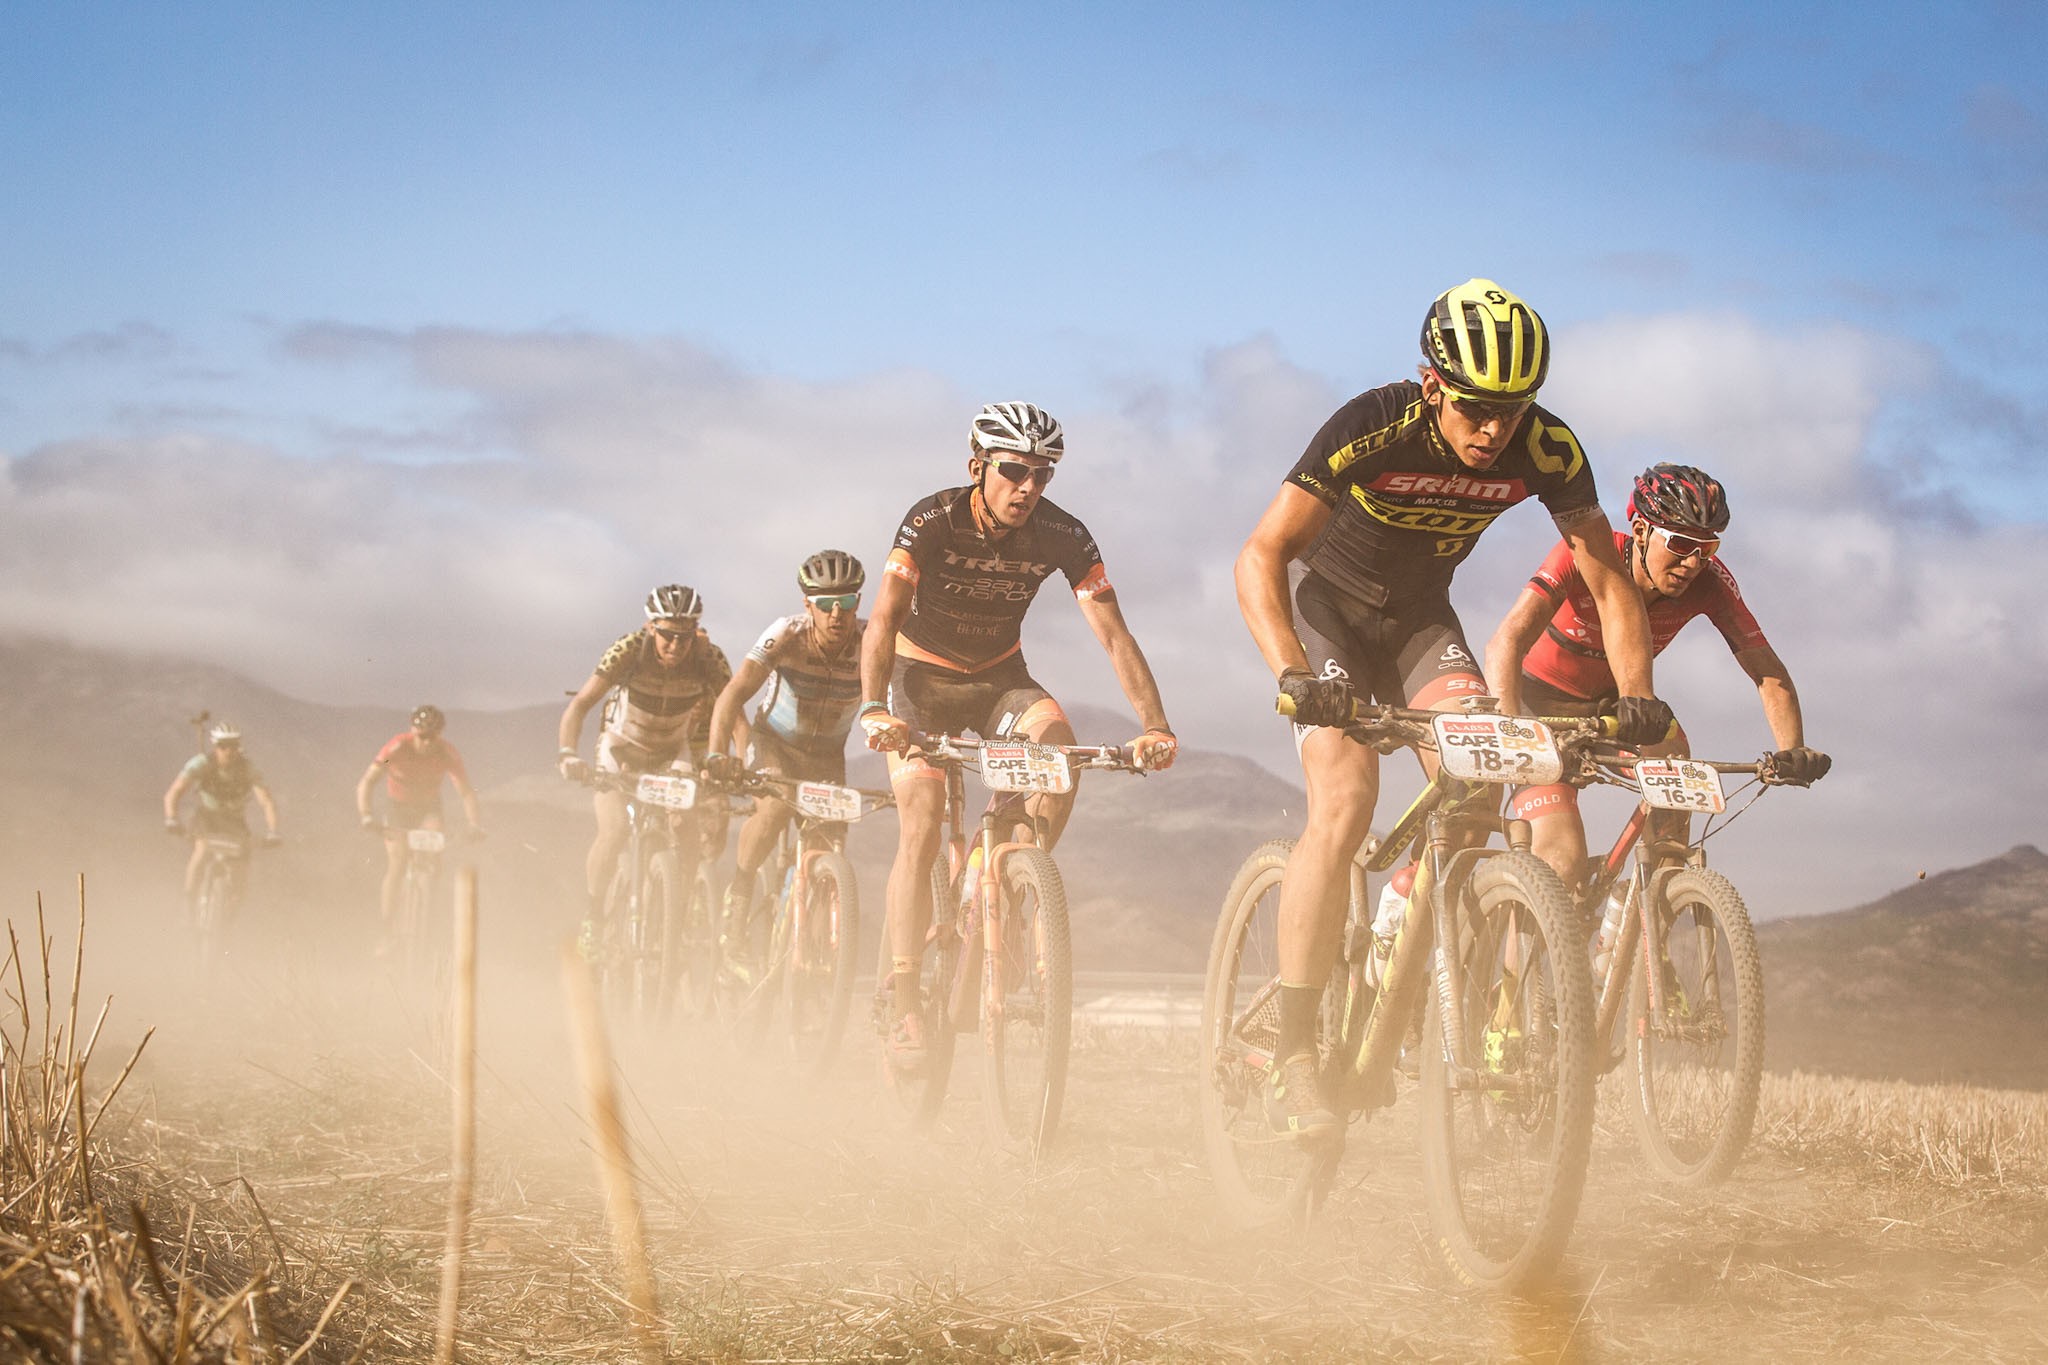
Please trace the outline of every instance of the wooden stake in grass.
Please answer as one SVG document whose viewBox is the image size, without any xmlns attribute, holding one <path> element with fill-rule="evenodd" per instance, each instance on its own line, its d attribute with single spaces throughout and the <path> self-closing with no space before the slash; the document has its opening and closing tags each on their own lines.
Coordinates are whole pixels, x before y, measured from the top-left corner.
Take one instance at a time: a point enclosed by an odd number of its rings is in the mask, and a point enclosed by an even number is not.
<svg viewBox="0 0 2048 1365">
<path fill-rule="evenodd" d="M 572 942 L 564 944 L 562 955 L 572 1026 L 577 1035 L 579 1061 L 614 1246 L 624 1273 L 637 1354 L 644 1365 L 660 1365 L 664 1357 L 657 1335 L 658 1311 L 642 1222 L 612 1072 L 612 1063 L 603 1019 L 589 968 Z"/>
<path fill-rule="evenodd" d="M 462 1272 L 472 1200 L 475 1136 L 474 1076 L 475 1072 L 477 877 L 475 866 L 465 866 L 458 875 L 455 910 L 452 994 L 452 1047 L 451 1072 L 453 1103 L 450 1197 L 435 1356 L 436 1365 L 452 1365 L 456 1358 Z"/>
</svg>

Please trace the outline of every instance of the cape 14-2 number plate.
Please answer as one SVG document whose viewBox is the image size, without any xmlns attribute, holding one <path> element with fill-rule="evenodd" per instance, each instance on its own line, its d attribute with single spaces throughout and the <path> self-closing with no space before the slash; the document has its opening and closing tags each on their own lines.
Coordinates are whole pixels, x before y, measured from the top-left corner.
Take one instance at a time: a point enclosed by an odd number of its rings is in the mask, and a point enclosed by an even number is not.
<svg viewBox="0 0 2048 1365">
<path fill-rule="evenodd" d="M 1057 747 L 1017 741 L 984 744 L 979 752 L 982 779 L 991 790 L 1038 792 L 1061 794 L 1072 790 L 1072 774 L 1065 754 Z"/>
<path fill-rule="evenodd" d="M 1512 716 L 1445 713 L 1434 718 L 1433 725 L 1444 770 L 1455 778 L 1492 783 L 1539 784 L 1558 781 L 1563 764 L 1550 730 L 1538 721 Z"/>
<path fill-rule="evenodd" d="M 1644 801 L 1653 808 L 1719 813 L 1725 811 L 1725 801 L 1719 773 L 1706 763 L 1685 759 L 1641 759 L 1635 765 L 1635 772 Z"/>
<path fill-rule="evenodd" d="M 861 800 L 858 790 L 823 783 L 801 782 L 797 785 L 794 803 L 799 811 L 812 819 L 841 822 L 858 820 L 861 816 Z"/>
</svg>

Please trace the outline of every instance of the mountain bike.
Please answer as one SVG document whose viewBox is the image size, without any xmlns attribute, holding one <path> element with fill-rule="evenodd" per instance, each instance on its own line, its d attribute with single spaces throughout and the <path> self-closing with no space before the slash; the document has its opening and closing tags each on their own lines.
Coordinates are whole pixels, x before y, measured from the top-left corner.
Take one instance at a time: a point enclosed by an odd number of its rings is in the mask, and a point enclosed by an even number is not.
<svg viewBox="0 0 2048 1365">
<path fill-rule="evenodd" d="M 748 772 L 735 787 L 740 794 L 785 802 L 794 811 L 756 875 L 748 924 L 727 927 L 726 949 L 720 968 L 721 985 L 742 995 L 735 1011 L 755 1037 L 768 1030 L 778 1002 L 782 1005 L 779 1037 L 794 1067 L 808 1080 L 823 1075 L 836 1054 L 852 998 L 860 927 L 859 894 L 853 869 L 844 852 L 845 825 L 894 804 L 894 793 L 797 780 L 766 772 Z"/>
<path fill-rule="evenodd" d="M 593 789 L 623 793 L 627 797 L 628 837 L 607 888 L 593 956 L 603 997 L 641 1023 L 658 1024 L 675 1004 L 690 1016 L 709 1012 L 712 980 L 701 964 L 716 963 L 716 922 L 690 909 L 699 901 L 683 883 L 677 840 L 696 837 L 694 824 L 678 831 L 674 817 L 694 810 L 700 791 L 694 779 L 674 774 L 597 772 L 585 779 Z"/>
<path fill-rule="evenodd" d="M 1468 1285 L 1507 1291 L 1531 1283 L 1555 1265 L 1574 1222 L 1589 1159 L 1595 1095 L 1592 986 L 1566 891 L 1550 868 L 1531 853 L 1528 823 L 1497 816 L 1501 784 L 1555 781 L 1568 762 L 1556 725 L 1599 727 L 1600 721 L 1548 723 L 1473 708 L 1459 713 L 1360 705 L 1347 733 L 1387 754 L 1403 746 L 1439 755 L 1439 770 L 1383 839 L 1368 842 L 1354 863 L 1349 913 L 1321 1011 L 1322 1081 L 1327 1103 L 1351 1121 L 1392 1103 L 1403 1043 L 1419 1033 L 1420 1129 L 1428 1212 L 1437 1248 L 1449 1268 Z M 1245 859 L 1223 901 L 1207 965 L 1202 1031 L 1201 1108 L 1209 1166 L 1227 1211 L 1245 1224 L 1307 1218 L 1327 1195 L 1345 1143 L 1274 1135 L 1263 1114 L 1262 1098 L 1278 1061 L 1278 892 L 1294 841 L 1275 839 Z M 1389 936 L 1375 935 L 1363 874 L 1387 872 L 1411 856 L 1417 867 L 1405 914 Z M 1482 846 L 1495 833 L 1506 833 L 1507 850 Z"/>
<path fill-rule="evenodd" d="M 1746 774 L 1762 788 L 1788 784 L 1776 774 L 1769 755 L 1750 762 L 1641 758 L 1625 754 L 1589 753 L 1579 778 L 1633 790 L 1641 799 L 1608 853 L 1591 864 L 1577 900 L 1588 921 L 1605 902 L 1620 909 L 1602 925 L 1595 964 L 1599 1001 L 1594 1030 L 1602 1075 L 1628 1062 L 1631 1120 L 1644 1156 L 1658 1176 L 1685 1187 L 1706 1187 L 1724 1179 L 1742 1155 L 1753 1126 L 1763 1065 L 1765 1018 L 1761 958 L 1744 901 L 1729 880 L 1706 866 L 1703 843 L 1717 831 L 1712 818 L 1727 813 L 1722 774 Z M 1709 816 L 1697 840 L 1645 839 L 1652 811 L 1658 809 Z"/>
<path fill-rule="evenodd" d="M 1077 770 L 1092 769 L 1141 773 L 1125 748 L 1045 745 L 1021 740 L 912 735 L 911 743 L 946 779 L 944 837 L 932 870 L 933 916 L 926 940 L 920 986 L 927 1015 L 923 1066 L 906 1072 L 883 1062 L 885 1080 L 918 1124 L 930 1123 L 943 1105 L 958 1033 L 980 1031 L 985 1059 L 984 1116 L 997 1141 L 1040 1150 L 1052 1139 L 1060 1117 L 1070 1040 L 1072 1004 L 1071 940 L 1066 897 L 1059 869 L 1043 845 L 1047 830 L 1024 807 L 1030 794 L 1071 792 Z M 972 766 L 993 794 L 972 844 L 965 819 L 964 772 Z M 890 1021 L 891 948 L 884 933 L 877 973 L 874 1021 L 885 1037 Z"/>
<path fill-rule="evenodd" d="M 210 963 L 222 954 L 226 934 L 245 896 L 248 866 L 254 841 L 249 833 L 231 834 L 209 832 L 200 836 L 204 845 L 204 853 L 193 893 L 188 903 L 188 920 L 200 961 Z M 262 848 L 272 846 L 276 841 L 274 837 L 261 841 Z"/>
</svg>

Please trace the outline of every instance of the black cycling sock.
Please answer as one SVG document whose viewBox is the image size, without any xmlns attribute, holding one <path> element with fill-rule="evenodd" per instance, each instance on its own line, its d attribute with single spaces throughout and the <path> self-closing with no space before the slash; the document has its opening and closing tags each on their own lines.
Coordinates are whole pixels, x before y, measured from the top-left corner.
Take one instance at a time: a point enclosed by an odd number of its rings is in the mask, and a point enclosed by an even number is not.
<svg viewBox="0 0 2048 1365">
<path fill-rule="evenodd" d="M 1304 1052 L 1314 1053 L 1317 1019 L 1323 992 L 1320 987 L 1282 984 L 1279 989 L 1278 1042 L 1275 1061 L 1282 1061 Z"/>
</svg>

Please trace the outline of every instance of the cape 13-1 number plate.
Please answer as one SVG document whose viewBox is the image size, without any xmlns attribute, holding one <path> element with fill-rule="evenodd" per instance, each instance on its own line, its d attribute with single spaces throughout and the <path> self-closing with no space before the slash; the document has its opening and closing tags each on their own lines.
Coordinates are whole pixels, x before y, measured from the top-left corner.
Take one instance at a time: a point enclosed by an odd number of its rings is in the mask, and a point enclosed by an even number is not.
<svg viewBox="0 0 2048 1365">
<path fill-rule="evenodd" d="M 1468 715 L 1447 713 L 1438 716 L 1432 721 L 1444 770 L 1455 778 L 1492 783 L 1539 784 L 1556 782 L 1562 774 L 1562 761 L 1550 730 L 1539 722 L 1521 717 L 1498 715 Z"/>
<path fill-rule="evenodd" d="M 982 780 L 991 790 L 1060 793 L 1072 790 L 1072 776 L 1066 755 L 1056 747 L 1016 741 L 985 745 L 979 751 Z"/>
<path fill-rule="evenodd" d="M 1641 759 L 1635 765 L 1636 776 L 1645 803 L 1655 808 L 1721 813 L 1725 810 L 1725 801 L 1719 773 L 1706 763 L 1685 759 Z"/>
</svg>

